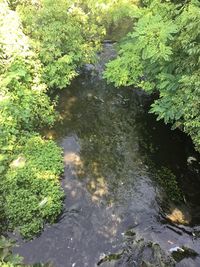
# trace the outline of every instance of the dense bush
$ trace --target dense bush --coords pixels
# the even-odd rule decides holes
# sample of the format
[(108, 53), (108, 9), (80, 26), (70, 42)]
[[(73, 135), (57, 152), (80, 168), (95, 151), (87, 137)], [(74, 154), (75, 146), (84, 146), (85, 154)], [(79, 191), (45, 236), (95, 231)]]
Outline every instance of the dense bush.
[[(55, 117), (54, 110), (54, 105), (51, 104), (49, 97), (45, 94), (46, 90), (46, 86), (41, 81), (40, 76), (41, 66), (36, 57), (29, 47), (29, 41), (22, 31), (19, 19), (15, 12), (10, 10), (5, 2), (1, 2), (0, 5), (0, 42), (1, 46), (0, 53), (0, 132), (0, 144), (1, 150), (0, 161), (6, 158), (4, 157), (12, 152), (17, 141), (24, 131), (31, 131), (45, 124), (48, 125), (52, 125)], [(3, 171), (1, 167), (0, 172)]]
[(33, 1), (22, 0), (18, 1), (14, 1), (14, 5), (17, 6), (17, 10), (21, 17), (26, 35), (30, 37), (31, 41), (31, 45), (40, 60), (42, 64), (42, 80), (46, 83), (49, 88), (64, 88), (71, 83), (71, 80), (78, 75), (78, 71), (83, 64), (94, 62), (96, 57), (96, 53), (100, 48), (100, 43), (105, 35), (108, 28), (115, 23), (119, 25), (125, 17), (130, 17), (135, 6), (134, 4), (138, 2), (137, 0), (111, 0), (105, 1), (99, 0), (95, 1), (87, 0), (74, 0), (68, 1), (62, 0), (58, 1), (52, 0), (41, 0)]
[(70, 1), (40, 0), (38, 4), (33, 4), (29, 0), (29, 4), (19, 5), (17, 9), (21, 16), (26, 34), (31, 37), (31, 43), (34, 50), (37, 54), (43, 66), (42, 73), (43, 80), (50, 88), (63, 88), (70, 84), (71, 80), (78, 74), (77, 69), (84, 63), (89, 63), (92, 59), (94, 61), (95, 53), (99, 47), (99, 43), (103, 28), (96, 25), (91, 19), (90, 12), (85, 12), (79, 1)]
[(109, 82), (114, 82), (116, 86), (126, 85), (125, 86), (133, 85), (138, 86), (144, 89), (148, 92), (158, 90), (160, 94), (160, 98), (153, 103), (151, 111), (158, 115), (158, 119), (163, 119), (167, 123), (173, 123), (174, 128), (178, 127), (191, 136), (196, 147), (200, 152), (200, 85), (199, 66), (200, 46), (199, 42), (200, 38), (200, 2), (195, 0), (187, 1), (181, 4), (172, 3), (168, 1), (152, 0), (154, 1), (146, 1), (147, 6), (139, 9), (135, 14), (136, 20), (133, 32), (129, 33), (120, 48), (118, 58), (108, 64), (105, 76)]
[(11, 230), (17, 227), (23, 236), (28, 237), (39, 232), (42, 229), (44, 222), (53, 222), (57, 217), (61, 211), (63, 194), (60, 188), (59, 177), (63, 168), (61, 151), (53, 141), (43, 141), (39, 136), (35, 136), (34, 131), (46, 125), (51, 126), (55, 119), (55, 114), (54, 107), (46, 93), (47, 87), (41, 80), (42, 66), (35, 52), (31, 51), (30, 40), (23, 33), (19, 17), (16, 12), (10, 10), (6, 2), (2, 1), (0, 4), (0, 150), (0, 172), (1, 176), (0, 183), (0, 199), (1, 211), (0, 222), (2, 226), (6, 223)]
[(42, 229), (44, 222), (54, 222), (62, 210), (62, 203), (63, 193), (60, 187), (59, 180), (59, 176), (61, 175), (63, 168), (62, 157), (61, 151), (53, 141), (44, 141), (38, 136), (34, 136), (23, 141), (16, 151), (15, 160), (10, 164), (10, 168), (5, 176), (3, 185), (1, 189), (5, 199), (5, 210), (8, 226), (12, 230), (17, 227), (22, 235), (26, 237), (30, 237), (34, 234), (36, 234)]

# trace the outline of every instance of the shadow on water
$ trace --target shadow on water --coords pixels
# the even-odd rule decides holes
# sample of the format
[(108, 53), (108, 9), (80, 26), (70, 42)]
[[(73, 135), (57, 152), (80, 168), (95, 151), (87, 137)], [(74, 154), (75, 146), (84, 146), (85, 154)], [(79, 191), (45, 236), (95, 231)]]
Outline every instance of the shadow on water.
[[(156, 122), (155, 117), (147, 113), (152, 99), (142, 91), (130, 88), (117, 89), (108, 85), (101, 79), (94, 66), (88, 66), (89, 70), (76, 79), (69, 88), (61, 92), (60, 97), (59, 109), (61, 116), (60, 120), (53, 129), (45, 133), (48, 138), (55, 138), (63, 148), (64, 152), (65, 171), (62, 185), (66, 193), (63, 213), (60, 219), (56, 224), (46, 227), (40, 237), (28, 242), (19, 239), (19, 247), (15, 250), (23, 256), (26, 262), (48, 261), (52, 260), (57, 267), (93, 267), (98, 265), (103, 266), (174, 266), (175, 262), (169, 255), (180, 247), (183, 257), (177, 261), (176, 266), (200, 266), (200, 260), (196, 252), (200, 252), (200, 242), (198, 237), (200, 220), (200, 200), (199, 155), (193, 150), (191, 142), (186, 136), (178, 131), (171, 131), (169, 127), (160, 122)], [(192, 248), (193, 254), (187, 251)], [(110, 53), (105, 48), (105, 53)]]

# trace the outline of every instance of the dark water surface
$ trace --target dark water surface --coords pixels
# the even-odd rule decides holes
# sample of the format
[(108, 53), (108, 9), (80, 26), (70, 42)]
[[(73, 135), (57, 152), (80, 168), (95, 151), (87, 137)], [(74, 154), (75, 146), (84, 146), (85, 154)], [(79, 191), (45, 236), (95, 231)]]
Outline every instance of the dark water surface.
[[(25, 258), (25, 262), (53, 261), (57, 267), (95, 267), (98, 262), (100, 266), (148, 266), (139, 264), (142, 258), (147, 258), (155, 266), (174, 266), (172, 262), (163, 265), (155, 260), (157, 251), (146, 252), (143, 245), (139, 251), (134, 246), (134, 240), (144, 238), (141, 242), (152, 241), (159, 244), (161, 249), (165, 255), (170, 255), (170, 249), (183, 246), (190, 248), (200, 254), (200, 240), (198, 236), (200, 232), (200, 197), (199, 156), (194, 151), (190, 140), (178, 131), (172, 131), (162, 123), (158, 123), (152, 115), (148, 114), (148, 109), (152, 99), (141, 91), (130, 88), (117, 89), (107, 85), (100, 77), (102, 68), (101, 61), (96, 71), (92, 66), (88, 66), (89, 70), (74, 81), (70, 87), (61, 92), (59, 108), (61, 119), (53, 130), (48, 131), (46, 135), (57, 139), (64, 151), (65, 172), (62, 182), (66, 195), (64, 206), (64, 211), (58, 223), (46, 227), (44, 231), (38, 238), (28, 242), (20, 240), (18, 242), (20, 246), (15, 250)], [(200, 267), (200, 257), (194, 255), (180, 261), (175, 266)], [(108, 57), (111, 47), (106, 47), (103, 56)], [(109, 258), (105, 256), (110, 254), (116, 254)]]

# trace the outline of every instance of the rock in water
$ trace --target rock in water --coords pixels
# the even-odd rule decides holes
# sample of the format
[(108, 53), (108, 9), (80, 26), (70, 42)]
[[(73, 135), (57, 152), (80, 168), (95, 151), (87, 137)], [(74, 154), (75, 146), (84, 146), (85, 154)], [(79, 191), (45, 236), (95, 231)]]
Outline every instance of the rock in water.
[(125, 244), (124, 250), (118, 253), (106, 255), (104, 258), (99, 261), (98, 266), (105, 267), (121, 267), (119, 266), (128, 267), (174, 267), (176, 262), (175, 261), (172, 257), (168, 255), (162, 250), (158, 244), (152, 242), (148, 242), (143, 239), (139, 239), (133, 237), (129, 237)]

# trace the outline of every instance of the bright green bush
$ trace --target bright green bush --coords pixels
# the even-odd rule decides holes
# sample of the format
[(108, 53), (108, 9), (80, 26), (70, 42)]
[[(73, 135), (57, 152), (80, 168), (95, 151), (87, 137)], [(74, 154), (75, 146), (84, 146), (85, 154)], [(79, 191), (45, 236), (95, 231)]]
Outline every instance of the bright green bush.
[(17, 137), (21, 134), (22, 131), (31, 131), (44, 125), (52, 125), (55, 119), (54, 106), (50, 103), (50, 99), (48, 97), (40, 87), (40, 85), (35, 85), (32, 81), (33, 77), (31, 73), (27, 68), (32, 68), (28, 63), (30, 62), (22, 62), (22, 60), (15, 60), (5, 73), (0, 76), (1, 95), (0, 104), (0, 118), (1, 130), (0, 142), (2, 150), (12, 149)]
[(117, 87), (123, 85), (127, 86), (132, 85), (143, 88), (148, 92), (158, 90), (161, 96), (153, 103), (151, 111), (157, 115), (158, 119), (162, 119), (167, 123), (172, 123), (174, 128), (178, 127), (191, 136), (196, 147), (200, 152), (200, 73), (199, 69), (200, 63), (199, 56), (200, 58), (200, 5), (199, 1), (193, 0), (184, 2), (182, 5), (172, 3), (168, 1), (152, 0), (154, 1), (147, 1), (147, 7), (141, 8), (137, 13), (138, 19), (136, 20), (133, 32), (129, 33), (120, 48), (118, 56), (114, 61), (108, 63), (105, 75), (108, 81), (114, 82)]
[[(51, 103), (49, 98), (46, 94), (46, 85), (41, 82), (41, 65), (36, 56), (30, 49), (28, 38), (23, 33), (19, 18), (16, 13), (10, 10), (4, 1), (0, 3), (0, 63), (0, 144), (1, 150), (0, 157), (0, 161), (5, 160), (6, 155), (10, 155), (15, 146), (15, 142), (20, 138), (24, 131), (32, 131), (44, 125), (52, 125), (55, 119), (54, 104)], [(0, 174), (2, 170), (0, 167)]]
[(64, 88), (71, 83), (72, 79), (77, 76), (80, 68), (84, 64), (94, 62), (96, 57), (96, 53), (101, 47), (100, 43), (106, 33), (106, 29), (113, 23), (118, 24), (122, 23), (124, 17), (131, 17), (132, 11), (135, 10), (137, 0), (111, 0), (105, 1), (99, 0), (95, 1), (87, 0), (72, 0), (68, 1), (62, 0), (58, 1), (52, 0), (47, 0), (29, 1), (25, 4), (23, 0), (18, 2), (17, 10), (21, 17), (26, 35), (30, 37), (32, 47), (40, 60), (42, 64), (42, 80), (46, 83), (49, 88)]
[(21, 265), (22, 261), (22, 257), (21, 257), (17, 255), (12, 254), (12, 249), (14, 245), (14, 241), (10, 240), (11, 239), (7, 239), (3, 236), (0, 236), (0, 267), (6, 267), (23, 266)]
[(45, 141), (33, 132), (46, 125), (51, 126), (54, 122), (55, 118), (54, 103), (52, 103), (46, 93), (47, 89), (46, 85), (42, 82), (42, 65), (36, 54), (30, 47), (30, 40), (23, 32), (22, 26), (19, 17), (16, 12), (10, 10), (6, 1), (1, 1), (0, 4), (0, 150), (0, 172), (1, 176), (0, 183), (0, 196), (1, 212), (0, 221), (1, 225), (6, 224), (10, 231), (17, 228), (22, 235), (29, 238), (41, 231), (45, 222), (51, 222), (55, 221), (62, 209), (63, 192), (60, 185), (59, 178), (63, 170), (62, 157), (62, 153), (60, 149), (53, 141)]
[(94, 59), (99, 43), (102, 29), (90, 20), (90, 12), (85, 12), (78, 1), (68, 1), (42, 0), (37, 4), (33, 4), (19, 5), (17, 9), (19, 12), (23, 22), (25, 33), (31, 37), (33, 50), (37, 53), (43, 66), (43, 70), (42, 74), (43, 80), (50, 88), (63, 88), (70, 84), (71, 80), (78, 74), (77, 69), (84, 63), (88, 63)]
[(3, 182), (2, 193), (5, 194), (5, 211), (8, 225), (11, 230), (18, 228), (20, 232), (23, 236), (28, 238), (41, 231), (45, 222), (49, 222), (52, 223), (59, 215), (62, 209), (63, 192), (60, 187), (59, 178), (62, 172), (63, 168), (62, 156), (60, 148), (52, 141), (44, 141), (38, 136), (34, 136), (29, 139), (27, 139), (25, 144), (18, 147), (17, 151), (19, 154), (15, 156), (15, 160), (10, 164), (10, 168), (6, 174)]

